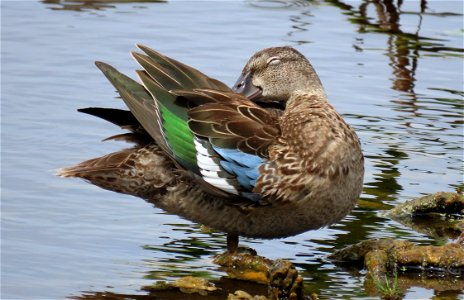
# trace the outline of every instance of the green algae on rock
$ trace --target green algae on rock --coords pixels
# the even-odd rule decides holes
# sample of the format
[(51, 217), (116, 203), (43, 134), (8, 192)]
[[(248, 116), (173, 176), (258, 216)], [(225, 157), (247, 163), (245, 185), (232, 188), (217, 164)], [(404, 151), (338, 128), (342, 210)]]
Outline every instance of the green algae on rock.
[(457, 215), (464, 216), (464, 197), (461, 193), (441, 192), (414, 199), (401, 204), (392, 209), (386, 213), (386, 216), (399, 221), (406, 220), (426, 214), (430, 214), (434, 213), (450, 215)]
[(390, 291), (395, 293), (390, 296), (383, 295), (389, 299), (398, 299), (410, 286), (432, 287), (437, 290), (460, 290), (464, 290), (464, 246), (459, 243), (450, 243), (442, 246), (418, 245), (408, 241), (391, 239), (371, 239), (349, 246), (339, 250), (330, 255), (329, 259), (339, 262), (357, 263), (362, 262), (367, 270), (366, 279), (364, 285), (367, 293), (371, 295), (383, 294), (382, 288), (389, 285)]
[(350, 262), (363, 261), (367, 269), (369, 274), (381, 277), (398, 269), (402, 271), (415, 270), (420, 270), (425, 272), (427, 276), (433, 276), (434, 272), (444, 275), (464, 275), (464, 246), (457, 243), (452, 243), (441, 246), (427, 246), (417, 245), (408, 241), (389, 239), (374, 239), (364, 241), (337, 251), (329, 256), (330, 259), (341, 262)]
[(407, 201), (384, 213), (384, 216), (388, 217), (416, 231), (435, 238), (440, 238), (444, 237), (452, 239), (458, 238), (464, 231), (464, 197), (461, 193), (439, 192), (408, 201)]
[(148, 289), (152, 291), (163, 290), (178, 290), (183, 293), (190, 294), (197, 293), (203, 296), (207, 296), (209, 292), (213, 292), (218, 290), (213, 283), (210, 282), (206, 279), (197, 277), (189, 276), (180, 278), (172, 283), (167, 283), (163, 281), (156, 284)]

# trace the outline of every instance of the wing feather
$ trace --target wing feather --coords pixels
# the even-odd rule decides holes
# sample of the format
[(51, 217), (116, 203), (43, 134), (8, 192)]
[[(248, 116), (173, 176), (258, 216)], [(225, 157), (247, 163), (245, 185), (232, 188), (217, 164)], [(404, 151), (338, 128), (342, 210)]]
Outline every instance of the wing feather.
[[(184, 89), (207, 88), (224, 91), (232, 91), (229, 87), (223, 83), (215, 79), (211, 78), (194, 68), (184, 64), (174, 59), (167, 57), (148, 47), (138, 44), (137, 47), (143, 51), (152, 62), (152, 63), (160, 67), (167, 76), (175, 79), (175, 82), (179, 83), (178, 87), (168, 88), (169, 89)], [(149, 72), (151, 76), (155, 75)]]
[[(189, 120), (189, 129), (196, 135), (209, 139), (214, 146), (227, 149), (238, 149), (246, 153), (257, 155), (264, 158), (268, 158), (267, 148), (274, 142), (280, 131), (278, 125), (278, 121), (274, 115), (261, 108), (242, 96), (237, 94), (220, 92), (223, 102), (217, 103), (207, 103), (188, 110)], [(202, 90), (206, 94), (211, 96), (214, 92), (207, 90)], [(188, 93), (184, 93), (184, 97), (188, 97)]]
[(143, 86), (121, 73), (111, 66), (105, 63), (97, 61), (95, 64), (103, 73), (117, 90), (121, 97), (137, 120), (148, 133), (169, 156), (172, 153), (166, 143), (160, 128), (157, 124), (160, 120), (156, 110), (146, 108), (153, 103), (153, 99)]

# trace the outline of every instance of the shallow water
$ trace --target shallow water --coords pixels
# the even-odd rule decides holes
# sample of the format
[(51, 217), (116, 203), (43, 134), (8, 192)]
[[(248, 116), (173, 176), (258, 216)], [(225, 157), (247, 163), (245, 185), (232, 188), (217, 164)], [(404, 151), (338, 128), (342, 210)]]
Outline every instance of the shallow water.
[[(105, 191), (78, 180), (61, 179), (55, 176), (55, 169), (117, 150), (128, 145), (112, 142), (100, 143), (101, 139), (119, 132), (118, 127), (76, 112), (77, 108), (92, 106), (123, 107), (110, 85), (93, 64), (93, 60), (103, 60), (132, 76), (137, 65), (128, 54), (136, 43), (144, 44), (197, 68), (209, 75), (230, 84), (235, 81), (248, 57), (258, 49), (279, 45), (292, 45), (309, 57), (319, 74), (331, 101), (360, 135), (366, 159), (365, 189), (357, 208), (338, 225), (280, 240), (267, 241), (244, 239), (243, 243), (269, 258), (285, 258), (294, 261), (305, 277), (305, 284), (324, 298), (368, 297), (363, 287), (363, 276), (334, 265), (324, 258), (334, 250), (367, 238), (380, 237), (396, 237), (427, 244), (440, 244), (447, 241), (443, 238), (433, 239), (380, 216), (379, 212), (413, 197), (438, 191), (450, 191), (463, 184), (463, 44), (462, 1), (421, 2), (404, 2), (401, 7), (372, 3), (334, 1), (194, 1), (172, 1), (165, 3), (142, 1), (138, 3), (65, 2), (49, 1), (2, 1), (1, 96), (2, 245), (1, 253), (2, 299), (55, 299), (106, 291), (131, 295), (145, 293), (139, 289), (158, 280), (170, 280), (186, 275), (199, 275), (214, 279), (223, 275), (211, 261), (211, 256), (222, 251), (226, 241), (221, 233), (202, 233), (200, 226), (165, 213), (140, 199)], [(406, 298), (429, 298), (440, 292), (418, 287), (408, 290)], [(452, 298), (464, 297), (457, 291), (449, 293)]]

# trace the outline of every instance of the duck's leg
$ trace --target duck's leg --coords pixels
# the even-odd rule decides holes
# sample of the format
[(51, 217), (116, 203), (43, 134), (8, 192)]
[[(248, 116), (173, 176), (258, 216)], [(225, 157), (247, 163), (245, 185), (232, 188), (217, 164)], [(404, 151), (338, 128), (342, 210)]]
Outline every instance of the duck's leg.
[(232, 234), (228, 233), (227, 236), (227, 248), (229, 253), (234, 253), (237, 251), (239, 240), (239, 236), (236, 234)]

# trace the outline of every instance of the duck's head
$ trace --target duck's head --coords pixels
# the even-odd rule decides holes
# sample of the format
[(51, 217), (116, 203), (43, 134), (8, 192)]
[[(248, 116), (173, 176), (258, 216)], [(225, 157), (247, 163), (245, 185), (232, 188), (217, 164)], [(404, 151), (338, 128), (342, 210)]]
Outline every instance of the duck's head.
[(233, 88), (236, 92), (244, 94), (251, 100), (259, 103), (264, 106), (276, 106), (285, 107), (285, 103), (290, 97), (293, 92), (300, 90), (304, 90), (310, 93), (325, 96), (325, 93), (318, 76), (309, 61), (299, 52), (293, 48), (289, 47), (275, 47), (264, 49), (256, 53), (250, 58)]

